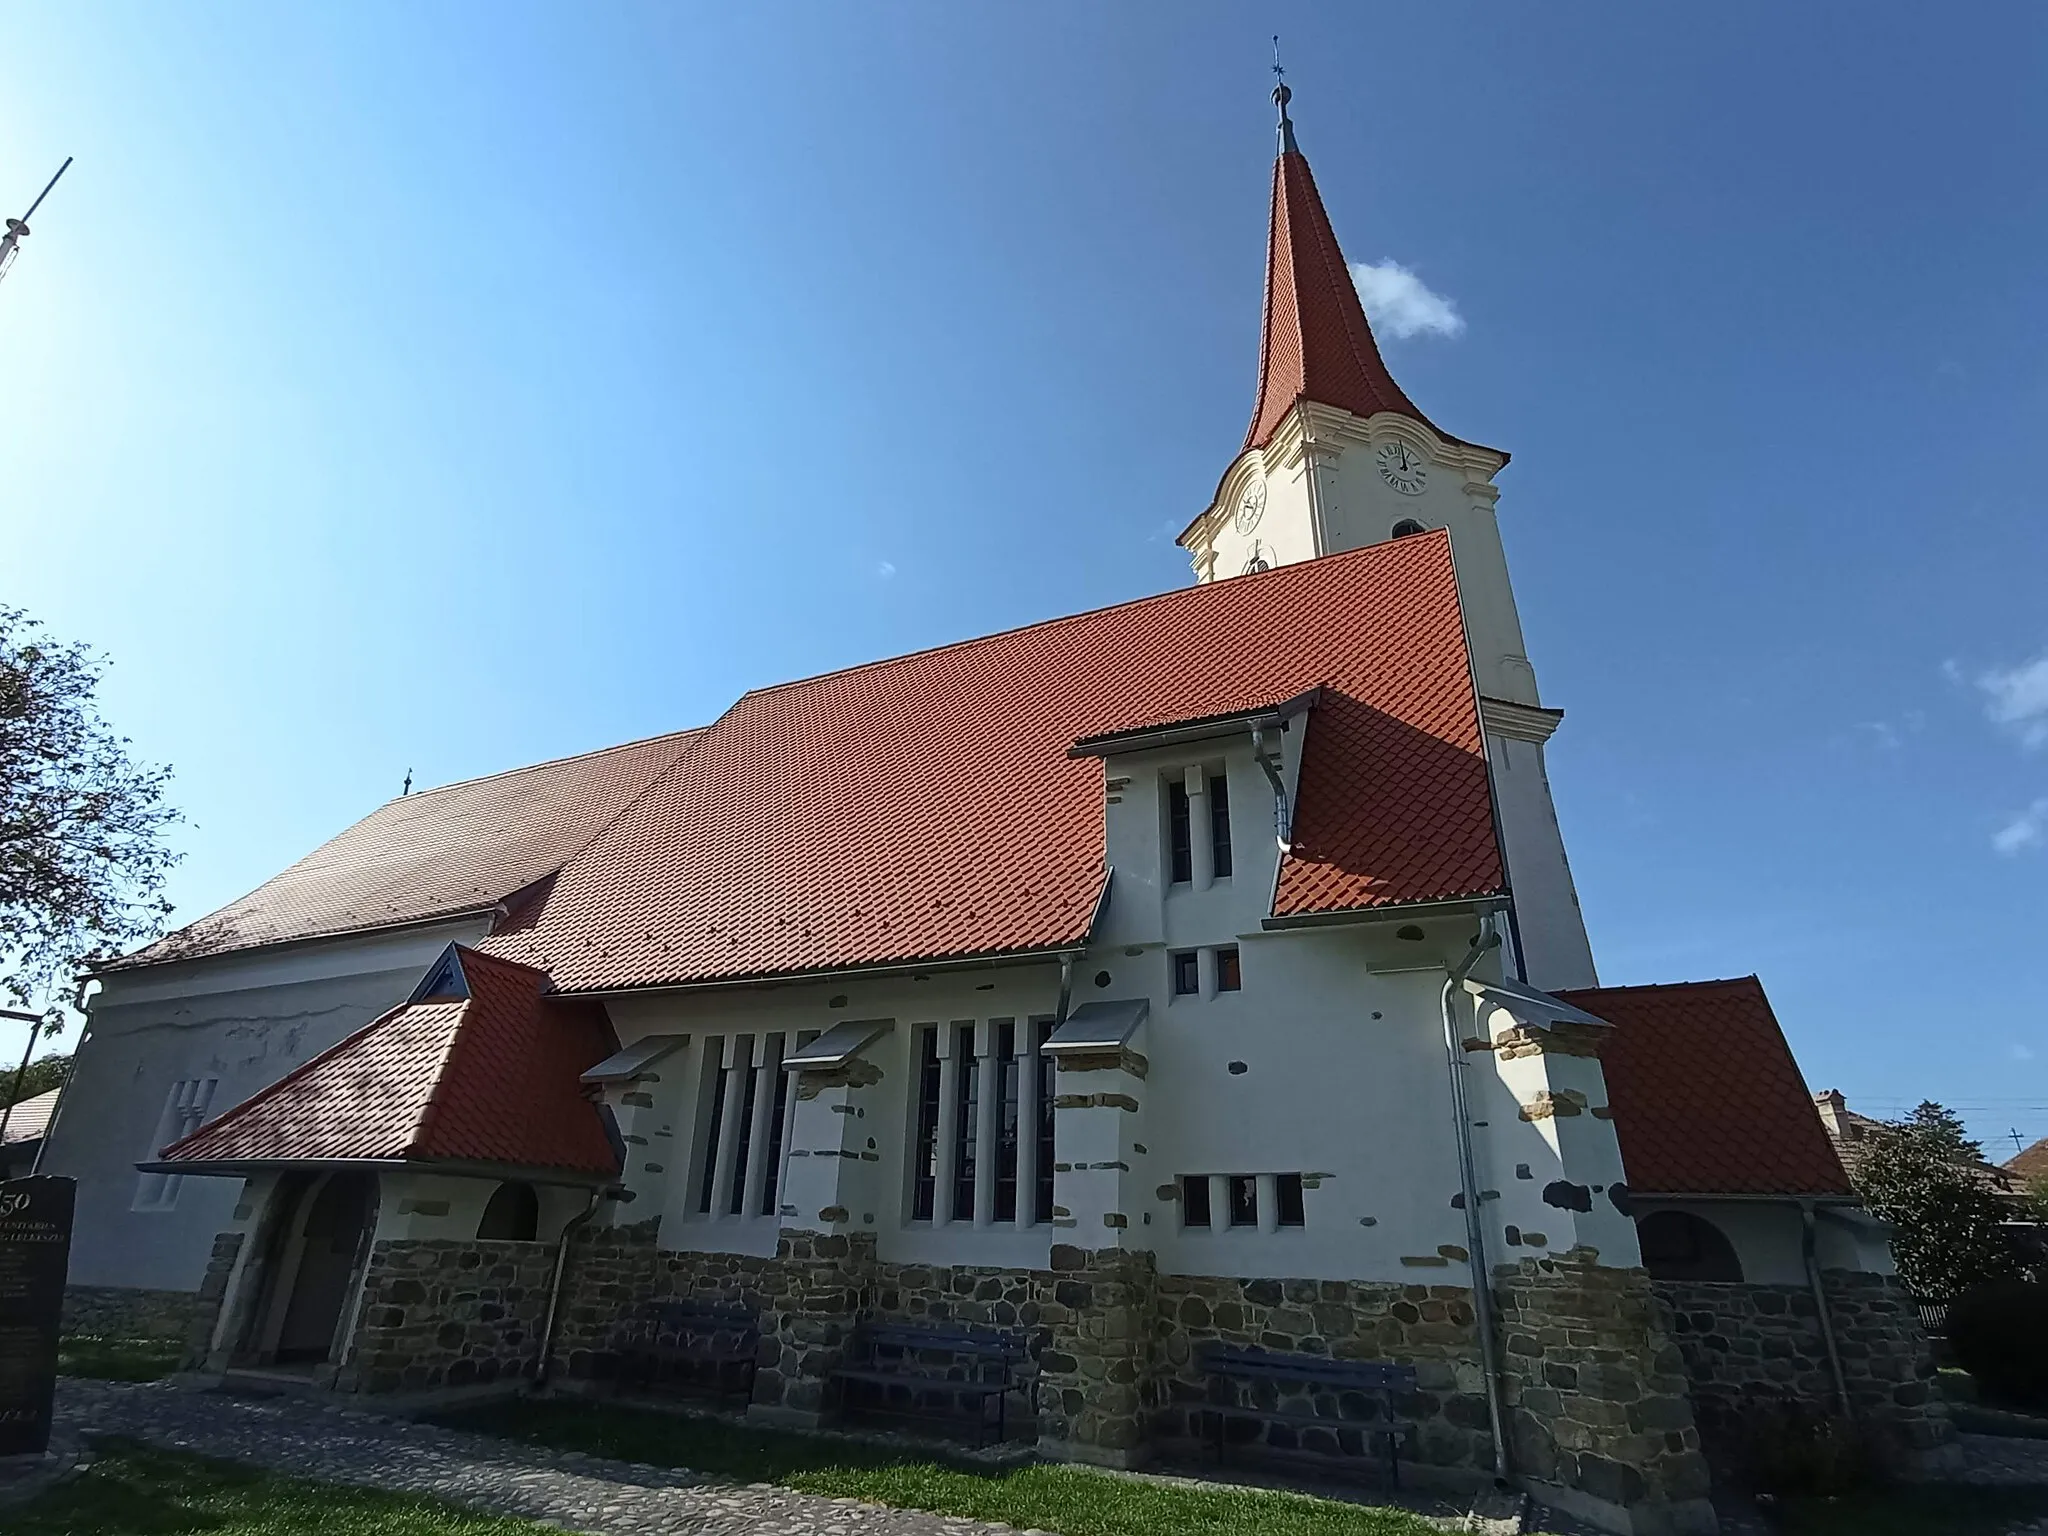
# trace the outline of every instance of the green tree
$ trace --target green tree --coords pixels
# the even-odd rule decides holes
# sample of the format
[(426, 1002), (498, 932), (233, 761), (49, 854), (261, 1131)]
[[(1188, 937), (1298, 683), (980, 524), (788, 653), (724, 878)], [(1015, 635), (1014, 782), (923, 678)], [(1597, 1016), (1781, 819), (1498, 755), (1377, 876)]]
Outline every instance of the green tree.
[(72, 1057), (69, 1053), (59, 1054), (53, 1053), (31, 1061), (22, 1076), (19, 1092), (15, 1092), (15, 1072), (13, 1067), (0, 1068), (0, 1104), (27, 1100), (61, 1086), (71, 1067)]
[(1891, 1249), (1901, 1277), (1916, 1296), (1935, 1301), (1947, 1301), (1980, 1282), (2019, 1274), (2021, 1260), (2007, 1223), (2015, 1212), (1987, 1175), (1980, 1144), (1969, 1139), (1958, 1116), (1935, 1102), (1922, 1102), (1910, 1116), (1875, 1130), (1855, 1178), (1866, 1207), (1893, 1226)]
[(80, 644), (57, 641), (21, 610), (0, 604), (0, 1001), (25, 1009), (45, 1007), (48, 1033), (62, 1024), (61, 997), (77, 974), (159, 933), (170, 909), (160, 890), (177, 857), (164, 846), (164, 832), (180, 818), (163, 800), (171, 770), (135, 763), (127, 742), (102, 721), (96, 695), (106, 661)]

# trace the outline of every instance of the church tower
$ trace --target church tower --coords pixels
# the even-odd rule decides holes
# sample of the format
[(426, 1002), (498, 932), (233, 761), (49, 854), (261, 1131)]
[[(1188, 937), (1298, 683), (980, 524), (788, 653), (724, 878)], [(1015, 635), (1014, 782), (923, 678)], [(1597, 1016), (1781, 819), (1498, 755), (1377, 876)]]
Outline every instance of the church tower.
[(1542, 753), (1563, 714), (1543, 707), (1526, 649), (1496, 517), (1495, 475), (1509, 462), (1505, 452), (1453, 437), (1432, 423), (1393, 379), (1382, 358), (1288, 112), (1291, 92), (1283, 82), (1273, 94), (1279, 109), (1257, 394), (1249, 430), (1209, 505), (1180, 535), (1199, 581), (1216, 580), (1437, 529), (1449, 530), (1484, 725), (1526, 976), (1551, 989), (1595, 985), (1593, 963), (1553, 806)]

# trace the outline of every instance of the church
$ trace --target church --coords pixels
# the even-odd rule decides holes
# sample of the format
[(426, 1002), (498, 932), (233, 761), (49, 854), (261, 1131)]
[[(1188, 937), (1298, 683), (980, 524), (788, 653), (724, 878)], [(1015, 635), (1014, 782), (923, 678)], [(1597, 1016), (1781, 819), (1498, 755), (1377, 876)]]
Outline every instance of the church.
[[(189, 1329), (191, 1370), (392, 1401), (607, 1380), (621, 1326), (657, 1300), (715, 1301), (758, 1320), (748, 1417), (798, 1428), (832, 1419), (851, 1341), (876, 1323), (1012, 1329), (1028, 1357), (1010, 1419), (1048, 1456), (1123, 1467), (1201, 1447), (1216, 1349), (1403, 1367), (1407, 1466), (1421, 1479), (1506, 1481), (1614, 1531), (1711, 1531), (1712, 1452), (1760, 1410), (1851, 1416), (1927, 1471), (1956, 1455), (1913, 1308), (1890, 1271), (1884, 1228), (1861, 1210), (1756, 978), (1602, 988), (1552, 801), (1544, 754), (1564, 715), (1538, 692), (1496, 518), (1506, 452), (1450, 435), (1404, 394), (1381, 357), (1280, 88), (1257, 389), (1245, 438), (1181, 539), (1195, 576), (1185, 589), (748, 693), (708, 725), (393, 800), (243, 898), (101, 971), (75, 1073), (49, 1125), (40, 1169), (79, 1180), (71, 1305), (76, 1326)], [(1341, 1457), (1357, 1437), (1252, 1417), (1247, 1432), (1275, 1455)]]

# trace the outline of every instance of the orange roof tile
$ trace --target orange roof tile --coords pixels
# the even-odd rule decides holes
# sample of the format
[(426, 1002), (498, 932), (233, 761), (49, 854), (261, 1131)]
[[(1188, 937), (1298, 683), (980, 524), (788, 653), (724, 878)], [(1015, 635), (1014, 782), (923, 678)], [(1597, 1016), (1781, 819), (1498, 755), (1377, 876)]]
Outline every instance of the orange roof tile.
[(235, 1164), (321, 1160), (398, 1160), (439, 1163), (480, 1163), (601, 1175), (615, 1174), (618, 1167), (598, 1109), (580, 1095), (579, 1075), (617, 1047), (600, 1005), (546, 997), (547, 978), (533, 969), (462, 947), (454, 947), (468, 984), (466, 996), (420, 999), (400, 1006), (159, 1154), (166, 1163)]
[(1423, 423), (1450, 442), (1458, 441), (1434, 426), (1392, 378), (1382, 358), (1305, 157), (1293, 146), (1290, 130), (1274, 167), (1257, 398), (1243, 447), (1264, 446), (1292, 407), (1302, 400), (1338, 407), (1360, 417), (1392, 411)]
[(395, 798), (247, 895), (108, 967), (120, 969), (487, 910), (558, 868), (680, 756), (693, 732), (683, 731)]
[(1754, 976), (1718, 981), (1574, 990), (1557, 995), (1617, 1026), (1602, 1059), (1628, 1184), (1641, 1194), (1763, 1194), (1843, 1196), (1853, 1192), (1760, 982)]
[(605, 990), (1054, 949), (1083, 941), (1104, 887), (1102, 766), (1067, 754), (1075, 741), (1144, 725), (1251, 709), (1322, 686), (1306, 721), (1293, 850), (1280, 871), (1273, 912), (1288, 916), (1499, 893), (1505, 884), (1448, 538), (1440, 532), (1232, 579), (751, 693), (694, 738), (676, 766), (483, 945), (545, 969), (562, 991)]

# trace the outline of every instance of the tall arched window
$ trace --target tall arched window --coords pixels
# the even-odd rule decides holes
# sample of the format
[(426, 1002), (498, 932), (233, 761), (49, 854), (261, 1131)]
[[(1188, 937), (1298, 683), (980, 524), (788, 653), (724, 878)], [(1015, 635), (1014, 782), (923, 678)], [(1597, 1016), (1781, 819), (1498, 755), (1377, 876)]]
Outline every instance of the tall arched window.
[(1645, 1267), (1654, 1279), (1740, 1282), (1743, 1278), (1740, 1262), (1726, 1235), (1710, 1221), (1689, 1212), (1667, 1210), (1652, 1213), (1638, 1219), (1639, 1242)]
[(536, 1191), (528, 1184), (507, 1182), (501, 1184), (492, 1196), (483, 1213), (477, 1235), (480, 1240), (532, 1241), (537, 1237), (538, 1201)]

